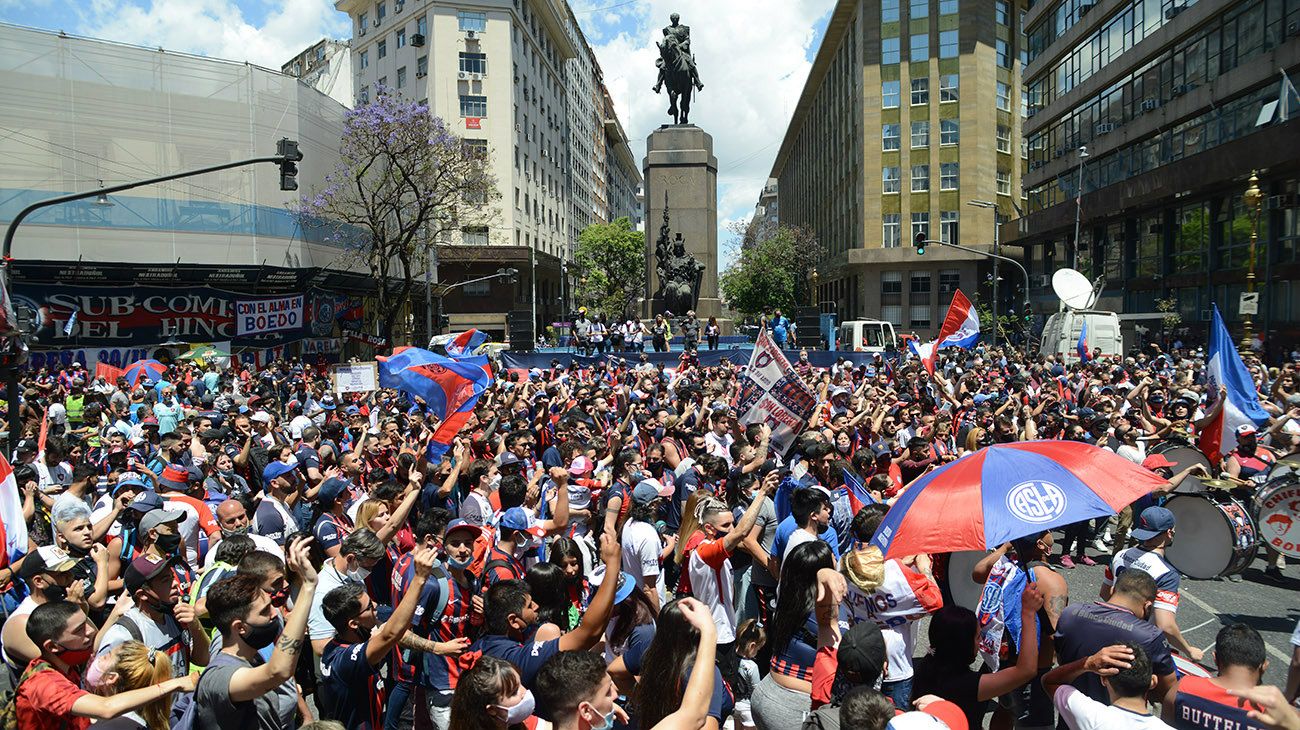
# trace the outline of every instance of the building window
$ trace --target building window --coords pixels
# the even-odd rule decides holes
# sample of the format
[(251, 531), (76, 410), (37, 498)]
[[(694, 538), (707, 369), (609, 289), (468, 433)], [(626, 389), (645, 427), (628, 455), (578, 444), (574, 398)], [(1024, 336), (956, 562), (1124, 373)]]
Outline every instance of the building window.
[(939, 0), (939, 15), (949, 15), (958, 13), (959, 0)]
[(929, 328), (931, 324), (931, 276), (929, 272), (912, 272), (910, 279), (909, 307), (910, 313), (909, 325), (913, 328)]
[(911, 124), (911, 148), (923, 148), (929, 146), (929, 121), (913, 121)]
[(899, 10), (900, 4), (899, 0), (881, 0), (881, 22), (895, 22), (899, 21)]
[(1012, 68), (1010, 48), (1009, 44), (1006, 40), (998, 39), (995, 42), (995, 52), (998, 65), (1007, 69)]
[(928, 60), (929, 56), (929, 34), (928, 33), (914, 34), (910, 36), (910, 43), (909, 60), (915, 62)]
[(405, 88), (407, 79), (407, 70), (405, 66), (398, 68), (396, 78), (397, 88), (400, 89)]
[(362, 51), (359, 53), (358, 60), (360, 69), (365, 69), (369, 67), (369, 51)]
[(387, 54), (387, 44), (386, 40), (380, 40), (377, 45), (377, 57), (381, 59), (385, 58)]
[(941, 304), (948, 304), (957, 291), (960, 289), (961, 281), (960, 270), (956, 269), (945, 269), (939, 271), (938, 286), (938, 290)]
[(369, 103), (369, 91), (368, 86), (362, 86), (359, 90), (357, 96), (359, 106), (360, 105), (364, 105)]
[(941, 120), (941, 138), (940, 142), (941, 146), (955, 145), (959, 143), (959, 121), (955, 119), (949, 120)]
[(900, 103), (900, 80), (882, 82), (882, 108), (897, 108)]
[(930, 190), (929, 173), (929, 164), (912, 165), (911, 171), (910, 188), (911, 192), (926, 192)]
[(882, 246), (885, 248), (899, 248), (901, 245), (901, 215), (896, 213), (882, 215)]
[(473, 53), (459, 52), (459, 71), (466, 73), (486, 74), (486, 54), (482, 53)]
[(377, 91), (381, 91), (385, 89), (388, 85), (388, 81), (387, 76), (381, 76), (377, 81)]
[(358, 30), (357, 35), (362, 36), (366, 34), (369, 24), (368, 13), (360, 13), (358, 16)]
[(902, 273), (897, 271), (885, 271), (880, 274), (881, 310), (881, 318), (899, 327), (902, 327)]
[(956, 58), (959, 53), (959, 32), (955, 30), (939, 32), (939, 58)]
[(381, 2), (377, 4), (376, 11), (376, 17), (377, 21), (381, 23), (386, 17), (386, 2)]
[(946, 74), (940, 76), (940, 103), (955, 102), (959, 101), (959, 76), (956, 74)]
[(404, 28), (396, 31), (395, 37), (396, 43), (396, 48), (400, 49), (406, 46), (406, 32)]
[(882, 65), (900, 64), (900, 40), (897, 36), (891, 38), (882, 38), (881, 45), (881, 61)]
[(996, 182), (997, 194), (1002, 195), (1011, 195), (1011, 176), (1010, 172), (997, 171), (996, 176)]
[(480, 95), (460, 95), (460, 112), (462, 117), (487, 117), (487, 97)]
[(912, 106), (928, 104), (929, 90), (928, 78), (911, 79), (911, 97), (910, 102)]
[(928, 17), (928, 12), (929, 0), (909, 0), (909, 18), (912, 20)]
[(428, 60), (427, 56), (421, 56), (417, 58), (417, 77), (423, 77), (427, 75)]
[(998, 25), (1009, 25), (1009, 18), (1010, 8), (1008, 0), (995, 0), (995, 18)]
[(940, 191), (953, 191), (958, 189), (959, 183), (959, 162), (940, 163)]
[(899, 193), (901, 189), (901, 169), (898, 167), (882, 167), (882, 193)]
[(417, 33), (418, 33), (427, 37), (427, 17), (423, 16), (417, 19)]
[(482, 12), (458, 11), (458, 22), (460, 31), (471, 31), (482, 32), (486, 30), (486, 13)]
[(958, 211), (941, 211), (940, 216), (940, 240), (946, 243), (957, 243)]
[(1011, 132), (1010, 127), (1003, 125), (997, 125), (996, 130), (996, 141), (997, 151), (1000, 153), (1010, 154), (1011, 148), (1010, 138)]
[(887, 151), (896, 151), (900, 149), (900, 124), (882, 124), (882, 150)]
[(1008, 84), (1003, 82), (997, 82), (996, 91), (996, 101), (998, 109), (1004, 111), (1010, 111), (1010, 88)]
[(913, 212), (911, 215), (911, 237), (914, 241), (918, 234), (924, 234), (928, 239), (929, 216), (929, 212)]

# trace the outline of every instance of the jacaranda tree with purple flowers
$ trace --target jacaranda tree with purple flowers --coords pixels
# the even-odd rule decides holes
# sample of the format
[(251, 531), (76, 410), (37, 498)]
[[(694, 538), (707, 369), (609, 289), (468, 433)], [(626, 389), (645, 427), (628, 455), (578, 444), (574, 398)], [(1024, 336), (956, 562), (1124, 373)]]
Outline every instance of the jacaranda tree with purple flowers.
[(443, 119), (431, 115), (427, 104), (410, 102), (394, 94), (380, 92), (371, 102), (346, 113), (340, 162), (321, 187), (304, 197), (298, 211), (311, 225), (332, 228), (331, 236), (347, 246), (350, 254), (364, 260), (377, 287), (375, 300), (378, 335), (394, 344), (394, 332), (415, 287), (416, 275), (423, 271), (435, 242), (454, 243), (461, 230), (486, 228), (496, 217), (495, 203), (500, 197), (484, 148), (472, 146), (452, 131)]

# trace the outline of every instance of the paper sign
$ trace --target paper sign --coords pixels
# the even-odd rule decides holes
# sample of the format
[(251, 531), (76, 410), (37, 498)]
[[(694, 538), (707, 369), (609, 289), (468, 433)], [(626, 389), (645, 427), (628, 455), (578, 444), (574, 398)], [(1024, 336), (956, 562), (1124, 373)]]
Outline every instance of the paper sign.
[(368, 392), (378, 390), (378, 378), (377, 363), (373, 361), (333, 365), (330, 370), (335, 392), (339, 393), (360, 392)]

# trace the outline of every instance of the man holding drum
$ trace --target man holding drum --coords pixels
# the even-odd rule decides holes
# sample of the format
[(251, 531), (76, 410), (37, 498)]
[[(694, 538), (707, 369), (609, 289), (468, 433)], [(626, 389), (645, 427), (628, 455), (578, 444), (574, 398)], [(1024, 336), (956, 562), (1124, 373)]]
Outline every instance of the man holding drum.
[(1138, 569), (1150, 575), (1156, 581), (1157, 591), (1151, 621), (1163, 632), (1171, 647), (1192, 660), (1199, 662), (1204, 652), (1186, 642), (1176, 621), (1180, 592), (1181, 574), (1165, 558), (1165, 549), (1173, 543), (1175, 520), (1173, 513), (1166, 508), (1153, 506), (1143, 510), (1131, 535), (1139, 544), (1119, 553), (1105, 572), (1099, 597), (1104, 601), (1110, 600), (1116, 578), (1125, 570)]

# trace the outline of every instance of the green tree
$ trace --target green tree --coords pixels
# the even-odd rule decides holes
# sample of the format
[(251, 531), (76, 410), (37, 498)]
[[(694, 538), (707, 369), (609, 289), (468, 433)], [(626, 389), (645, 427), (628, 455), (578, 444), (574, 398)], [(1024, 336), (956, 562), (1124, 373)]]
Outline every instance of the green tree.
[(645, 234), (634, 229), (628, 217), (621, 217), (611, 223), (590, 225), (580, 233), (575, 259), (582, 273), (576, 295), (578, 302), (612, 318), (621, 318), (629, 313), (636, 299), (644, 294), (646, 266)]
[(740, 313), (752, 316), (777, 308), (789, 310), (798, 304), (808, 303), (809, 276), (822, 255), (823, 247), (811, 229), (796, 226), (755, 223), (751, 221), (733, 229), (741, 241), (734, 263), (720, 276), (720, 286), (729, 306)]

